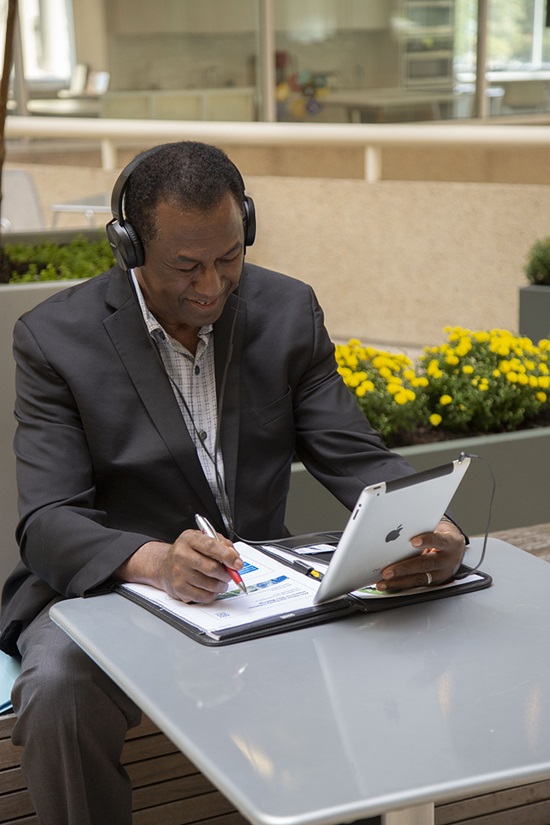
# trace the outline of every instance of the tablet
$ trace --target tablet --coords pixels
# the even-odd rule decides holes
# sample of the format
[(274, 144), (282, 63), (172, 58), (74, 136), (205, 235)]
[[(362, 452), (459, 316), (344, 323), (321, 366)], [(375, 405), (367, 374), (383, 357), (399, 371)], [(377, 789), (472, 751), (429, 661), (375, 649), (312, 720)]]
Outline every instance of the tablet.
[(314, 599), (315, 603), (325, 602), (380, 581), (382, 568), (418, 553), (410, 544), (411, 539), (418, 534), (433, 531), (444, 514), (470, 463), (470, 459), (465, 456), (452, 462), (405, 477), (368, 486), (362, 492), (339, 541)]

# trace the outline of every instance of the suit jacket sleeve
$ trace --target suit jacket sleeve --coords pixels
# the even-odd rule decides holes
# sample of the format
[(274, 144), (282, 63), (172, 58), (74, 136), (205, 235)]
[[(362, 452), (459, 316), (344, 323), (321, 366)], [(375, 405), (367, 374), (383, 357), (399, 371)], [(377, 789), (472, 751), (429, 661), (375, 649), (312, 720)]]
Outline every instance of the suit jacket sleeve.
[(229, 386), (240, 386), (238, 469), (232, 500), (243, 536), (258, 539), (281, 535), (292, 457), (297, 454), (308, 470), (350, 510), (364, 485), (409, 474), (414, 471), (401, 456), (388, 450), (362, 413), (337, 371), (333, 345), (324, 326), (323, 313), (311, 287), (280, 274), (249, 266), (242, 290), (242, 338), (237, 338), (233, 363), (240, 366), (240, 380), (231, 372)]
[[(22, 559), (30, 570), (56, 592), (70, 597), (80, 595), (100, 584), (139, 547), (155, 536), (113, 528), (108, 522), (107, 513), (97, 506), (93, 464), (87, 438), (75, 400), (65, 380), (48, 364), (40, 347), (24, 321), (18, 321), (14, 335), (14, 351), (17, 367), (17, 386), (16, 417), (18, 425), (15, 441), (21, 520), (18, 530)], [(101, 372), (97, 377), (98, 404), (109, 405), (109, 399), (101, 394)]]

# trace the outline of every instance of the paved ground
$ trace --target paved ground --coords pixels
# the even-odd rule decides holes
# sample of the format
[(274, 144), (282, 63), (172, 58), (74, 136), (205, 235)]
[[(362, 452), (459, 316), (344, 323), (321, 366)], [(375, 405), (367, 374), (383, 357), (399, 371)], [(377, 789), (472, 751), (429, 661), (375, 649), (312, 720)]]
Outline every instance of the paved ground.
[(549, 561), (550, 561), (550, 523), (543, 524), (490, 533), (494, 537), (499, 538)]

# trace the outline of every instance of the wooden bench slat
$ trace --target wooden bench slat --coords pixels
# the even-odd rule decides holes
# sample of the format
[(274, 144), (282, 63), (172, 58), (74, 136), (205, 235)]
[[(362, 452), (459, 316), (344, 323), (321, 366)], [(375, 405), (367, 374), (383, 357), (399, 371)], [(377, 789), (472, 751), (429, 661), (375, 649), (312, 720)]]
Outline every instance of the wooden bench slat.
[(12, 713), (0, 715), (0, 740), (10, 738), (12, 730), (15, 720), (15, 715)]
[(195, 803), (200, 805), (200, 800), (204, 798), (204, 807), (208, 810), (208, 796), (216, 791), (213, 785), (201, 774), (197, 774), (191, 777), (179, 777), (142, 788), (135, 788), (133, 794), (133, 809), (138, 810), (150, 806), (163, 804), (180, 800), (195, 800)]
[(0, 796), (0, 822), (4, 823), (12, 819), (35, 813), (28, 791), (25, 789), (6, 795)]
[(550, 799), (550, 779), (544, 781), (502, 790), (436, 806), (436, 825), (453, 825), (464, 822), (486, 815), (515, 808), (522, 808), (533, 803)]
[(168, 780), (177, 777), (190, 776), (199, 773), (184, 755), (179, 752), (165, 755), (134, 763), (126, 764), (125, 768), (130, 777), (133, 787), (137, 788)]
[[(524, 805), (506, 810), (499, 810), (492, 813), (475, 816), (453, 821), (456, 825), (547, 825), (550, 821), (550, 801), (546, 800), (532, 805)], [(436, 825), (440, 825), (440, 821), (437, 815), (438, 808), (436, 811), (435, 821)]]
[(20, 790), (26, 787), (24, 778), (20, 767), (18, 764), (17, 766), (0, 772), (0, 795)]
[(249, 821), (241, 814), (236, 810), (232, 812), (206, 821), (212, 825), (250, 825)]
[[(18, 818), (14, 820), (7, 820), (1, 824), (3, 825), (39, 825), (36, 815), (36, 813), (28, 817)], [(160, 821), (157, 825), (161, 825)]]
[(208, 804), (206, 808), (204, 798), (198, 798), (179, 801), (135, 812), (133, 818), (133, 825), (181, 825), (188, 825), (199, 822), (204, 825), (212, 818), (224, 813), (233, 813), (234, 809), (229, 801), (218, 792), (208, 794)]
[(126, 740), (137, 738), (159, 732), (158, 727), (143, 713), (140, 724), (129, 729), (127, 733)]
[(0, 771), (15, 767), (20, 764), (22, 748), (17, 746), (14, 746), (9, 739), (0, 740)]
[(122, 764), (126, 764), (139, 761), (166, 754), (177, 752), (177, 749), (161, 732), (149, 736), (128, 740), (125, 742), (122, 754)]

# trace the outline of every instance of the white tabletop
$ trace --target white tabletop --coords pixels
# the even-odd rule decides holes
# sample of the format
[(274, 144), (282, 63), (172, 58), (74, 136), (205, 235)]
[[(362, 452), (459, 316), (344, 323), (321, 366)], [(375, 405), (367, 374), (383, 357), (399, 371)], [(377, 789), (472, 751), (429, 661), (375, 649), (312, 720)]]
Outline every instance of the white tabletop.
[[(254, 825), (330, 825), (411, 806), (421, 806), (550, 777), (550, 564), (500, 541), (490, 540), (483, 568), (494, 576), (494, 585), (487, 590), (377, 614), (349, 617), (329, 624), (217, 648), (205, 647), (117, 594), (62, 602), (51, 609), (52, 617), (114, 678), (156, 723)], [(477, 539), (466, 561), (474, 565), (481, 545)]]

